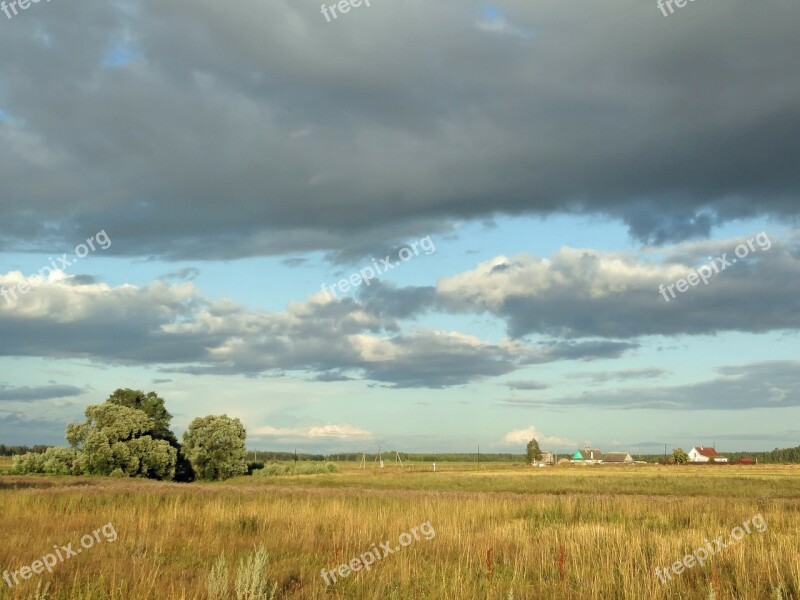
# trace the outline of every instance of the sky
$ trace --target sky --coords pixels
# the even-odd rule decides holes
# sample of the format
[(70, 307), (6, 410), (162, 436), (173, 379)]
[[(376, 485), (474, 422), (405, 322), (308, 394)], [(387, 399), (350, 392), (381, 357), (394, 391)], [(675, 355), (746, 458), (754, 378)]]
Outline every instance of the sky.
[(714, 444), (721, 451), (752, 451), (800, 445), (800, 202), (800, 81), (797, 1), (707, 0), (663, 14), (655, 1), (575, 2), (374, 0), (327, 19), (319, 3), (305, 0), (158, 0), (87, 3), (57, 0), (0, 17), (0, 259), (0, 444), (64, 444), (64, 427), (120, 387), (154, 391), (165, 399), (179, 435), (195, 417), (224, 413), (243, 420), (250, 449), (375, 453), (378, 447), (412, 452), (521, 452), (533, 436), (544, 449), (564, 453), (585, 446), (641, 453)]

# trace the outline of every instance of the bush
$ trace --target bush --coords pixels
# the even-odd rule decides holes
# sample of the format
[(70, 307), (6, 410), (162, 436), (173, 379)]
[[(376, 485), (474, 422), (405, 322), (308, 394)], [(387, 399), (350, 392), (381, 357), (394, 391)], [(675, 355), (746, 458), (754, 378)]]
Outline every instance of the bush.
[[(277, 581), (270, 588), (267, 572), (267, 552), (262, 546), (255, 552), (240, 560), (235, 577), (235, 594), (237, 600), (274, 600), (277, 592)], [(216, 562), (211, 569), (207, 577), (208, 600), (226, 600), (232, 597), (229, 591), (230, 577), (226, 559), (224, 554), (219, 556)]]
[(324, 464), (309, 462), (290, 464), (272, 463), (265, 465), (264, 468), (254, 471), (252, 475), (265, 477), (274, 476), (287, 476), (310, 475), (330, 473), (338, 472), (338, 468), (335, 464), (329, 463)]
[(230, 598), (229, 585), (229, 573), (224, 554), (220, 555), (208, 574), (207, 587), (209, 600), (227, 600)]
[(42, 454), (29, 453), (15, 459), (14, 463), (11, 469), (11, 473), (20, 475), (29, 474), (70, 475), (80, 475), (80, 453), (74, 449), (63, 447), (50, 447)]
[[(267, 562), (267, 555), (266, 550), (262, 547), (245, 559), (240, 559), (235, 581), (235, 590), (237, 600), (261, 600), (268, 598), (269, 587), (266, 570)], [(269, 598), (274, 598), (276, 586), (274, 586)]]

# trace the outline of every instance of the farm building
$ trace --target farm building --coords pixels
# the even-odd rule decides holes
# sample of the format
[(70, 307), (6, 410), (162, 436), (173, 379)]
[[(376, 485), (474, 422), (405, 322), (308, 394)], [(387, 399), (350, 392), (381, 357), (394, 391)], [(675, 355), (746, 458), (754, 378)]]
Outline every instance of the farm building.
[(582, 464), (599, 464), (603, 462), (603, 454), (598, 449), (584, 448), (583, 450), (579, 450), (571, 457), (571, 462)]
[(720, 455), (716, 452), (715, 448), (699, 446), (700, 447), (693, 447), (688, 454), (689, 461), (693, 463), (702, 463), (709, 462), (712, 458), (714, 462), (728, 463), (728, 458)]
[(604, 464), (633, 464), (634, 461), (632, 455), (628, 452), (609, 452), (604, 455)]
[(554, 454), (548, 451), (543, 451), (541, 460), (537, 461), (534, 460), (532, 463), (533, 466), (547, 466), (554, 465), (556, 461)]

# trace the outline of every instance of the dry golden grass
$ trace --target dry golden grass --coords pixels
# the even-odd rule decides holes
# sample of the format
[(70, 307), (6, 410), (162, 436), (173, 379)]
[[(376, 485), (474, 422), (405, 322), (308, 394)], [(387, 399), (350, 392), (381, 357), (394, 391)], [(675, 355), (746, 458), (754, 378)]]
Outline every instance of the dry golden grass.
[[(800, 467), (522, 469), (490, 466), (482, 471), (454, 470), (434, 474), (394, 470), (360, 472), (351, 468), (337, 474), (287, 478), (243, 478), (229, 483), (180, 485), (145, 481), (71, 478), (0, 477), (0, 566), (11, 570), (30, 564), (57, 544), (76, 543), (81, 536), (112, 521), (119, 536), (115, 543), (102, 543), (56, 566), (53, 574), (36, 575), (14, 588), (0, 587), (0, 598), (33, 599), (38, 581), (50, 582), (50, 599), (205, 599), (208, 571), (222, 552), (232, 565), (261, 545), (269, 552), (269, 578), (278, 582), (277, 599), (507, 599), (521, 599), (778, 598), (800, 598)], [(760, 512), (769, 527), (764, 533), (753, 533), (663, 586), (655, 575), (655, 566), (667, 567), (711, 539), (724, 534)], [(433, 541), (420, 540), (327, 589), (319, 571), (333, 568), (389, 539), (396, 546), (398, 535), (429, 520), (437, 532)]]

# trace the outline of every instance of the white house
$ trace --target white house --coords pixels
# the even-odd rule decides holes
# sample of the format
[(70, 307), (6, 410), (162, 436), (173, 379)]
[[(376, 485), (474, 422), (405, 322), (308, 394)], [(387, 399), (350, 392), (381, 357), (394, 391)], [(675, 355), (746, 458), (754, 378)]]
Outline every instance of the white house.
[(712, 458), (714, 462), (727, 463), (729, 458), (720, 455), (716, 452), (715, 448), (699, 446), (700, 447), (693, 447), (688, 454), (689, 461), (693, 463), (703, 463), (708, 462)]

